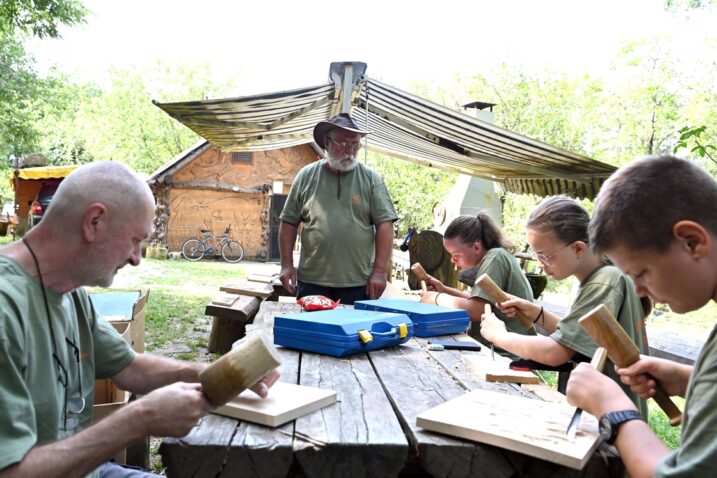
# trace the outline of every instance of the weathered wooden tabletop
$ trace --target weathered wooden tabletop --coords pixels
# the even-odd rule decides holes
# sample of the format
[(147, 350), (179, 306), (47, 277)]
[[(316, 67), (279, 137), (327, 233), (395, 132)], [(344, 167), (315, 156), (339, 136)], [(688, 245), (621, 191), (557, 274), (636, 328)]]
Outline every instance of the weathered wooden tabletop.
[[(403, 345), (344, 358), (337, 358), (279, 347), (282, 356), (281, 381), (337, 390), (339, 402), (274, 429), (215, 415), (206, 416), (189, 435), (180, 439), (165, 439), (159, 449), (169, 477), (302, 477), (386, 477), (409, 476), (460, 477), (519, 477), (523, 476), (580, 477), (622, 476), (624, 472), (618, 459), (604, 459), (597, 452), (582, 471), (578, 471), (496, 447), (452, 438), (423, 430), (416, 426), (416, 415), (471, 390), (488, 389), (540, 399), (517, 385), (481, 382), (461, 359), (461, 353), (491, 353), (452, 351), (431, 352), (427, 350), (427, 339), (414, 338)], [(271, 335), (274, 315), (299, 311), (297, 304), (264, 302), (253, 324), (247, 327), (247, 334), (264, 333)]]

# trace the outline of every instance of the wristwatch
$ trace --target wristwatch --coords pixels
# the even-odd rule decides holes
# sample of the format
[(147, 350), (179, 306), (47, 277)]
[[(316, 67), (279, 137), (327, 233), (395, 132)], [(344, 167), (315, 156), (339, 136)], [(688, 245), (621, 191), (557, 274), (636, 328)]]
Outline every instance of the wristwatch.
[(616, 438), (619, 427), (624, 423), (631, 420), (643, 420), (642, 416), (638, 411), (632, 410), (624, 410), (622, 411), (616, 411), (607, 413), (600, 417), (599, 422), (599, 433), (604, 442), (611, 445), (613, 444)]

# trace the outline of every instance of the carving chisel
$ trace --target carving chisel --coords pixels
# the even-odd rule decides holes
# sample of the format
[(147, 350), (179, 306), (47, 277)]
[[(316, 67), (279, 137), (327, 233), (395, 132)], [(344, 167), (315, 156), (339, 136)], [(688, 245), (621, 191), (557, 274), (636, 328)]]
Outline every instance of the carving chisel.
[[(607, 358), (607, 353), (606, 349), (602, 347), (598, 347), (595, 351), (592, 359), (590, 363), (597, 371), (602, 372)], [(576, 408), (571, 420), (565, 433), (569, 439), (573, 439), (580, 424), (582, 412), (582, 409)]]

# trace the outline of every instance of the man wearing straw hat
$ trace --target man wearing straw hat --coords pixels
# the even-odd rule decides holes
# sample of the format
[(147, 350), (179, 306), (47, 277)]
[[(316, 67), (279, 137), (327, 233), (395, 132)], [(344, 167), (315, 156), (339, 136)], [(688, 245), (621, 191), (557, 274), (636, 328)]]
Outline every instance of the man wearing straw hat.
[[(357, 161), (357, 154), (361, 146), (361, 138), (368, 133), (357, 126), (348, 113), (342, 113), (314, 126), (314, 141), (327, 152), (325, 159), (307, 165), (297, 174), (280, 217), (281, 221), (279, 236), (281, 259), (281, 281), (287, 291), (300, 297), (311, 295), (322, 295), (351, 305), (357, 300), (380, 297), (386, 287), (388, 266), (394, 237), (393, 224), (397, 216), (385, 184), (377, 172)], [(298, 270), (294, 266), (293, 249), (301, 222), (303, 226), (301, 237), (302, 248)]]

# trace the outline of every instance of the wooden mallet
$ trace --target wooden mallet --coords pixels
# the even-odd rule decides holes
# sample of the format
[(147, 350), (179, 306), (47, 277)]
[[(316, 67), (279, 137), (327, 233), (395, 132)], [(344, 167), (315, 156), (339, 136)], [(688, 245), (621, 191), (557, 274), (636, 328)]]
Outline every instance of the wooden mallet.
[(200, 372), (199, 377), (204, 393), (212, 404), (216, 406), (221, 406), (234, 398), (240, 393), (257, 382), (268, 373), (280, 365), (281, 361), (278, 351), (264, 334), (256, 334), (241, 342), (239, 346), (229, 352)]
[[(589, 334), (600, 346), (605, 348), (611, 361), (619, 367), (623, 368), (631, 365), (640, 358), (640, 352), (638, 348), (606, 307), (601, 304), (582, 317), (578, 321)], [(681, 412), (662, 388), (656, 382), (656, 392), (653, 398), (670, 419), (670, 425), (675, 426), (681, 423)]]
[[(494, 302), (499, 303), (509, 300), (509, 298), (505, 292), (497, 286), (493, 280), (486, 274), (483, 274), (477, 278), (475, 283), (492, 298)], [(530, 329), (533, 325), (533, 321), (520, 311), (516, 309), (516, 316), (521, 322), (526, 329)]]
[(428, 290), (426, 285), (429, 281), (429, 277), (423, 268), (421, 264), (417, 262), (412, 265), (411, 269), (421, 285), (421, 289), (425, 292)]

